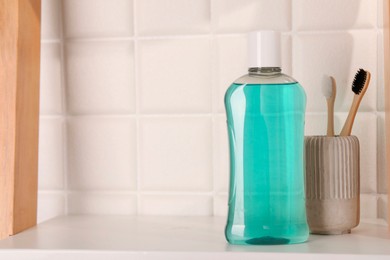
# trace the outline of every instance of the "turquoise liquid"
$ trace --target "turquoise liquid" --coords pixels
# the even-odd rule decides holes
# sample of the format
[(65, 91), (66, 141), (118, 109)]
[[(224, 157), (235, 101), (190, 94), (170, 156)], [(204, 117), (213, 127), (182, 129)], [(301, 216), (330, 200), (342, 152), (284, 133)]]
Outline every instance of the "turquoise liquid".
[(303, 89), (296, 81), (282, 84), (232, 84), (226, 93), (225, 100), (230, 150), (230, 178), (228, 218), (225, 233), (226, 238), (230, 244), (285, 244), (300, 243), (307, 240), (309, 233), (306, 217), (304, 183), (304, 163), (303, 159), (304, 147), (304, 120), (306, 97)]

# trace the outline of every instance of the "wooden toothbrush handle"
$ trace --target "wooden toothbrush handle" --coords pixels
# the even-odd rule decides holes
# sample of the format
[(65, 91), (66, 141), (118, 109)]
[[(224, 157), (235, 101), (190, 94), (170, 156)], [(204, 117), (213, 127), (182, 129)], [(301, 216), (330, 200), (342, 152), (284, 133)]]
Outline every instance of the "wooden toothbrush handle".
[(354, 95), (353, 103), (352, 104), (347, 118), (340, 134), (340, 136), (348, 136), (351, 134), (352, 128), (357, 111), (361, 100), (363, 96), (364, 95)]
[(329, 100), (327, 101), (328, 105), (328, 109), (327, 128), (327, 136), (331, 137), (334, 136), (334, 100)]

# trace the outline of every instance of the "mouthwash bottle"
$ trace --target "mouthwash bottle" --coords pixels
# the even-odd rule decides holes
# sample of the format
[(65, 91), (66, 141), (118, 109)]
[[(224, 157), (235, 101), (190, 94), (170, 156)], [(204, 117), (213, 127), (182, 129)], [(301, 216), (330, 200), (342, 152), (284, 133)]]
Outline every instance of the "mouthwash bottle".
[(249, 34), (249, 73), (237, 79), (227, 90), (225, 97), (230, 154), (230, 178), (228, 218), (225, 233), (227, 241), (232, 244), (261, 244), (265, 245), (301, 243), (307, 240), (309, 233), (306, 216), (304, 181), (304, 125), (306, 98), (304, 90), (297, 81), (281, 72), (280, 33), (272, 31), (260, 31)]

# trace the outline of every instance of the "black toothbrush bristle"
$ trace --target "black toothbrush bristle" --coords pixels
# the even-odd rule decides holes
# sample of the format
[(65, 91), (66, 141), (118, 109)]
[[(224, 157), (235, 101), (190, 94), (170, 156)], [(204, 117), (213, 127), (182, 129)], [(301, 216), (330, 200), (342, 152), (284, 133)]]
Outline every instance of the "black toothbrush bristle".
[(361, 69), (359, 69), (355, 75), (352, 85), (352, 91), (357, 95), (359, 95), (363, 88), (365, 84), (367, 77), (367, 73), (365, 70)]

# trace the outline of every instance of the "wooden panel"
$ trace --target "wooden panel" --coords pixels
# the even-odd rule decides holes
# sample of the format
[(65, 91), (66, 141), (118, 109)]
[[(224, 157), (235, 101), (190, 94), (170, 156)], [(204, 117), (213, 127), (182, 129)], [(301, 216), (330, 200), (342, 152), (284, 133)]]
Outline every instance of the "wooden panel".
[(0, 0), (0, 126), (0, 239), (12, 235), (36, 224), (37, 190), (38, 136), (39, 98), (40, 38), (40, 13), (41, 5), (40, 0)]
[[(383, 9), (384, 11), (384, 68), (385, 95), (385, 125), (386, 131), (385, 129), (386, 135), (386, 164), (388, 195), (388, 203), (387, 208), (388, 212), (387, 217), (388, 215), (388, 223), (390, 220), (390, 32), (389, 27), (390, 11), (390, 7), (389, 0), (383, 1), (384, 7)], [(389, 226), (389, 232), (390, 230), (390, 224)]]

